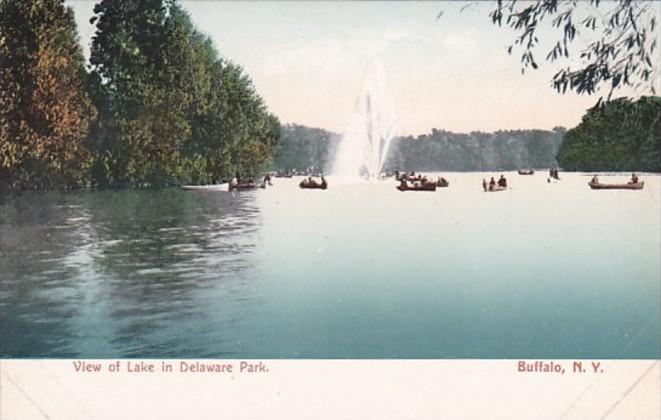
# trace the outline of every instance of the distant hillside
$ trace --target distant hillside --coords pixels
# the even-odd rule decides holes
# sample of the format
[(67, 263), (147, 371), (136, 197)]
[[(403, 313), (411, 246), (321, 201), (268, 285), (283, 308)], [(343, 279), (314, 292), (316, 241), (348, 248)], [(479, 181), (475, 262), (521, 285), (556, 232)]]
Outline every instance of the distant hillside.
[[(509, 170), (525, 168), (546, 168), (558, 166), (555, 157), (562, 142), (566, 129), (558, 127), (552, 131), (538, 130), (524, 130), (500, 131), (493, 133), (474, 132), (467, 134), (452, 133), (448, 131), (433, 129), (430, 134), (415, 137), (410, 136), (397, 138), (392, 141), (385, 168), (391, 170), (397, 169), (407, 171), (464, 171)], [(281, 136), (272, 167), (277, 170), (315, 168), (329, 173), (337, 146), (341, 138), (338, 134), (321, 129), (295, 125), (289, 125), (281, 127)]]

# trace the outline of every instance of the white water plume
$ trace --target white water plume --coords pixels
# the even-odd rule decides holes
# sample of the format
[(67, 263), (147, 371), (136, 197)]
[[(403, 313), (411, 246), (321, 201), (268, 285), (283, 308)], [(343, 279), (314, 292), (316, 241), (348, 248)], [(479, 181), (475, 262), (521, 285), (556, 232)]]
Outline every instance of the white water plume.
[(396, 134), (397, 118), (386, 88), (385, 71), (380, 63), (375, 62), (370, 65), (363, 84), (363, 89), (357, 99), (355, 108), (349, 119), (347, 129), (343, 135), (336, 154), (332, 174), (349, 177), (363, 176), (375, 180), (380, 174), (386, 159), (391, 140)]

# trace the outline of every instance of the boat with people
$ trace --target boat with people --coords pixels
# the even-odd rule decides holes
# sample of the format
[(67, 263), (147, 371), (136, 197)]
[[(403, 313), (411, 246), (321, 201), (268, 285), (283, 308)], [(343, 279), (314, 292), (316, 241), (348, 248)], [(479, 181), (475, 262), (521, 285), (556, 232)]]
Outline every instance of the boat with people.
[(309, 177), (303, 180), (299, 183), (299, 187), (303, 189), (320, 189), (325, 190), (329, 187), (328, 186), (327, 182), (323, 176), (321, 176), (321, 182), (318, 182), (311, 177)]
[(483, 190), (486, 192), (494, 192), (503, 191), (507, 189), (507, 180), (502, 173), (500, 177), (497, 182), (493, 176), (488, 183), (484, 178), (482, 184)]
[(615, 184), (606, 184), (599, 182), (597, 174), (591, 179), (588, 183), (591, 189), (615, 189), (638, 190), (642, 190), (644, 187), (644, 181), (640, 181), (634, 172), (629, 182), (625, 183)]
[(532, 175), (534, 174), (534, 170), (530, 169), (531, 170), (519, 170), (517, 171), (519, 175)]

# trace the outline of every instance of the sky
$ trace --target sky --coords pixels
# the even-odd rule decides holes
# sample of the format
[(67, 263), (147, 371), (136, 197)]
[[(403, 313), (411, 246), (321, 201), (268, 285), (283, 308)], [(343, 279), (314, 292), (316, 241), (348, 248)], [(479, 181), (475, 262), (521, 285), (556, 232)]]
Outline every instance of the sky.
[[(551, 129), (556, 126), (572, 127), (578, 124), (584, 112), (598, 100), (597, 96), (580, 96), (573, 93), (558, 94), (551, 87), (552, 76), (559, 69), (558, 65), (542, 61), (548, 49), (543, 46), (536, 55), (541, 68), (521, 74), (520, 53), (508, 54), (506, 50), (514, 39), (512, 30), (491, 25), (489, 15), (492, 2), (302, 2), (198, 1), (182, 1), (197, 28), (211, 37), (221, 56), (243, 67), (270, 110), (284, 123), (294, 123), (341, 132), (345, 131), (358, 98), (376, 66), (383, 70), (385, 82), (383, 95), (396, 113), (399, 135), (416, 135), (430, 132), (432, 128), (461, 132), (513, 129)], [(95, 1), (67, 1), (76, 14), (81, 41), (87, 53), (94, 31), (89, 22)], [(627, 90), (618, 95), (638, 96), (642, 93)], [(576, 47), (590, 40), (580, 34)]]

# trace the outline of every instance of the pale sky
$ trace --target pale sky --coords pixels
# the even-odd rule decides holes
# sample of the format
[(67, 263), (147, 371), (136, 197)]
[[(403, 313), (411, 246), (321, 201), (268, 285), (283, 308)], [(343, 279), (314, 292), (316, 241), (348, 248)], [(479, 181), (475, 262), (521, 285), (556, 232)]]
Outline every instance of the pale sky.
[[(510, 30), (493, 26), (488, 16), (493, 2), (256, 2), (183, 1), (183, 5), (198, 29), (211, 37), (221, 56), (241, 65), (250, 77), (270, 110), (284, 123), (295, 123), (344, 132), (370, 63), (378, 61), (385, 72), (387, 89), (397, 116), (400, 134), (424, 134), (435, 128), (459, 132), (538, 128), (549, 129), (559, 125), (573, 128), (587, 109), (596, 102), (598, 96), (559, 95), (551, 88), (550, 81), (559, 66), (544, 62), (547, 47), (536, 52), (540, 69), (520, 74), (520, 52), (508, 56), (506, 49), (514, 39)], [(89, 23), (95, 1), (66, 1), (75, 11), (82, 43), (88, 49), (94, 29)], [(634, 91), (622, 91), (619, 95), (638, 96)], [(579, 42), (589, 41), (580, 34)]]

